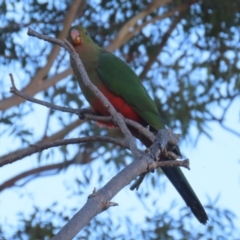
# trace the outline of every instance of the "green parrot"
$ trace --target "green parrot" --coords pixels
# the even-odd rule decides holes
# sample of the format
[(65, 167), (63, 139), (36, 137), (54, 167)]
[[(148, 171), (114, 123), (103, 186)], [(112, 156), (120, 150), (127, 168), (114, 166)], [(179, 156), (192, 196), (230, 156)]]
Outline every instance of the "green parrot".
[[(113, 54), (103, 49), (94, 43), (86, 29), (81, 26), (72, 26), (68, 33), (68, 40), (79, 55), (82, 62), (91, 81), (107, 98), (119, 113), (121, 113), (124, 117), (135, 121), (145, 126), (150, 126), (150, 130), (155, 133), (164, 127), (160, 119), (159, 113), (155, 104), (149, 95), (136, 74), (125, 62)], [(201, 203), (179, 167), (172, 168), (162, 168), (162, 170), (174, 186), (198, 220), (203, 224), (206, 224), (208, 217)], [(81, 88), (82, 92), (96, 114), (104, 116), (109, 116), (109, 112), (100, 101), (84, 84), (73, 60), (71, 58), (71, 64), (74, 74), (78, 81)], [(132, 128), (130, 128), (133, 135), (141, 140), (149, 147), (151, 143)], [(181, 156), (180, 149), (176, 147), (175, 151), (178, 156)]]

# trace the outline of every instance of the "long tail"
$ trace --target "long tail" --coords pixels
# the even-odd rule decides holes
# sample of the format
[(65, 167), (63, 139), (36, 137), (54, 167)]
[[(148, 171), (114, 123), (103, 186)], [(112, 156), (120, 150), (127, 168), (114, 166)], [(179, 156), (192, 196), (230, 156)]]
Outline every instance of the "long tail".
[[(181, 196), (184, 200), (187, 205), (191, 210), (200, 223), (205, 224), (207, 223), (208, 217), (202, 205), (194, 191), (179, 167), (169, 167), (167, 168), (162, 168), (163, 171), (168, 178)], [(146, 137), (142, 135), (135, 129), (129, 127), (130, 130), (134, 136), (142, 141), (146, 146), (150, 146), (152, 144)], [(178, 156), (182, 156), (180, 150), (177, 145), (177, 147), (175, 147), (174, 151)]]
[(163, 171), (168, 178), (179, 193), (193, 213), (200, 223), (205, 224), (207, 223), (208, 217), (202, 205), (191, 186), (190, 185), (179, 167), (169, 168), (171, 167), (167, 168), (162, 168)]

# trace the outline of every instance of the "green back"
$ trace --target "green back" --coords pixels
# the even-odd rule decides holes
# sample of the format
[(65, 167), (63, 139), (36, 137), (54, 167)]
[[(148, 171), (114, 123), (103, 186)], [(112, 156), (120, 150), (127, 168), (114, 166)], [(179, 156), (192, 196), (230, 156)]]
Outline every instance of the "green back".
[(156, 105), (148, 94), (138, 77), (132, 69), (122, 60), (111, 53), (103, 50), (99, 55), (99, 59), (98, 63), (97, 70), (102, 80), (107, 87), (116, 94), (124, 99), (129, 105), (133, 107), (136, 111), (146, 122), (150, 126), (157, 130), (163, 128)]

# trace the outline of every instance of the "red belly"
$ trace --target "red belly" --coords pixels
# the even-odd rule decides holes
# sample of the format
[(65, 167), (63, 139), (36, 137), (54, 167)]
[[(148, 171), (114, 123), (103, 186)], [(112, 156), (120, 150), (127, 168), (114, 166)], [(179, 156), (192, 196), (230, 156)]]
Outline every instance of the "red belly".
[[(137, 112), (127, 103), (122, 99), (124, 98), (115, 95), (104, 86), (101, 90), (101, 91), (105, 96), (111, 103), (113, 105), (117, 112), (121, 113), (124, 117), (140, 123), (142, 123), (144, 122)], [(92, 107), (95, 112), (100, 114), (104, 116), (109, 116), (110, 114), (100, 101), (101, 100), (96, 99), (93, 104)], [(97, 122), (101, 125), (105, 125), (109, 127), (112, 127), (115, 126), (111, 123), (109, 123)]]

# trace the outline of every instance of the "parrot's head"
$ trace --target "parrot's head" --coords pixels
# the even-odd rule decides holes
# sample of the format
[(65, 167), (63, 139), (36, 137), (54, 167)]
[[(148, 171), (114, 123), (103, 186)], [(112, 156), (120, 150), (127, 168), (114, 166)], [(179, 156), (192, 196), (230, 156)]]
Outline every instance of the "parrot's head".
[(86, 44), (93, 43), (93, 41), (89, 35), (87, 30), (81, 26), (79, 24), (78, 26), (74, 26), (69, 29), (68, 36), (67, 38), (70, 43), (74, 46), (78, 45), (79, 46)]

